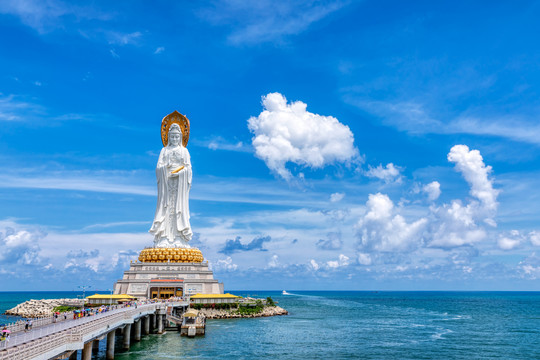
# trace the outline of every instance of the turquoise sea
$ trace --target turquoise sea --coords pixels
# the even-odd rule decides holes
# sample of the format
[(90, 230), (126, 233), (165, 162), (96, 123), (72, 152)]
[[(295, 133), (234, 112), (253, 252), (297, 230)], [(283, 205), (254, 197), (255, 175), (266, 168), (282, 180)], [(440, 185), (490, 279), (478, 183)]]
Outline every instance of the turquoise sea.
[[(289, 316), (247, 319), (208, 320), (206, 337), (191, 339), (181, 337), (175, 332), (144, 337), (140, 343), (135, 343), (128, 352), (117, 354), (116, 359), (124, 360), (147, 359), (384, 359), (540, 359), (540, 292), (366, 292), (350, 291), (329, 292), (288, 291), (293, 295), (283, 295), (279, 292), (264, 291), (232, 292), (236, 294), (263, 297), (271, 296), (290, 312)], [(0, 308), (2, 312), (20, 302), (32, 298), (76, 297), (79, 293), (68, 292), (18, 293), (0, 292)], [(104, 341), (95, 359), (104, 359)]]

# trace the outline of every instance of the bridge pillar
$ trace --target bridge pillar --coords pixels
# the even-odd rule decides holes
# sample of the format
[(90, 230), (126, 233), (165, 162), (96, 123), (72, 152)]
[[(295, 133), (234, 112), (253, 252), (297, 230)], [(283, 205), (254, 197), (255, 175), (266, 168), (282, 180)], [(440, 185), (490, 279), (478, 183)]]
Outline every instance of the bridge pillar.
[(145, 316), (144, 319), (144, 329), (143, 334), (146, 335), (150, 334), (150, 316)]
[(90, 342), (85, 343), (82, 351), (82, 355), (81, 359), (84, 360), (91, 360), (92, 354), (93, 341), (88, 341)]
[(163, 321), (163, 315), (159, 314), (157, 314), (157, 320), (158, 324), (157, 331), (158, 334), (163, 334), (164, 330)]
[(107, 334), (107, 341), (106, 356), (106, 360), (113, 360), (114, 358), (115, 337), (115, 330), (111, 331)]
[(123, 349), (125, 350), (129, 350), (130, 346), (131, 328), (131, 324), (127, 324), (124, 329), (123, 340)]
[(77, 353), (78, 351), (76, 350), (74, 351), (73, 351), (68, 360), (77, 360)]
[(154, 332), (156, 331), (157, 327), (157, 316), (156, 314), (152, 314), (150, 315), (151, 321), (151, 331)]
[(135, 325), (134, 340), (137, 342), (141, 341), (141, 319), (139, 319), (133, 324)]
[(100, 340), (96, 339), (94, 341), (93, 339), (92, 346), (92, 351), (93, 353), (97, 353), (99, 350), (99, 341)]

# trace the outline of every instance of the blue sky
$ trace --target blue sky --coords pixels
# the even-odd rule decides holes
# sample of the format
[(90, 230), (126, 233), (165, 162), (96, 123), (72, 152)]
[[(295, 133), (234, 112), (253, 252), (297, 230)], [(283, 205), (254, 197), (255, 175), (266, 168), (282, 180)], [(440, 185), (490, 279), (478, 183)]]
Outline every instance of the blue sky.
[(70, 290), (82, 284), (108, 290), (142, 248), (153, 244), (148, 230), (153, 219), (157, 192), (154, 171), (161, 145), (160, 119), (177, 109), (191, 120), (190, 152), (194, 171), (190, 205), (195, 246), (200, 248), (226, 289), (540, 290), (540, 123), (538, 119), (540, 86), (538, 2), (502, 3), (484, 2), (300, 1), (124, 2), (8, 1), (0, 3), (0, 186), (0, 258), (1, 290)]

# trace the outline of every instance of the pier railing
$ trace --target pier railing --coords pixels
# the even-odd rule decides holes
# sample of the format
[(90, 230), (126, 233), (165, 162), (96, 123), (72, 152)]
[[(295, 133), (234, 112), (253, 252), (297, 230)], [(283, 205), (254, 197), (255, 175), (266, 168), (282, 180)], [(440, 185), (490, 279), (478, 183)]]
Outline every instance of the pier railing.
[(84, 317), (77, 320), (58, 323), (15, 336), (13, 336), (9, 342), (3, 341), (0, 350), (0, 360), (24, 360), (31, 359), (51, 351), (62, 346), (66, 346), (71, 343), (78, 342), (82, 342), (85, 334), (91, 334), (101, 329), (105, 329), (109, 330), (107, 326), (118, 322), (125, 321), (129, 322), (139, 314), (139, 313), (157, 309), (166, 305), (165, 303), (154, 303), (135, 307), (121, 308), (110, 311), (89, 317)]

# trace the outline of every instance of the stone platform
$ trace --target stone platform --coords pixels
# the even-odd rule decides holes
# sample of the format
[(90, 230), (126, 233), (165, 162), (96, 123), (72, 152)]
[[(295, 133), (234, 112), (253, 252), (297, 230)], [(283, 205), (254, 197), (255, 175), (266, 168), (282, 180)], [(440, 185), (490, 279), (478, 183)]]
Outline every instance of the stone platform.
[(129, 270), (125, 271), (123, 278), (115, 283), (114, 290), (114, 294), (126, 294), (140, 298), (168, 298), (176, 296), (192, 295), (197, 293), (212, 294), (223, 294), (224, 290), (223, 283), (219, 283), (213, 276), (213, 272), (208, 267), (208, 262), (171, 262), (170, 260), (165, 262), (151, 262), (147, 261), (143, 262), (139, 261), (131, 263)]

